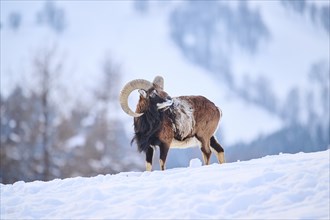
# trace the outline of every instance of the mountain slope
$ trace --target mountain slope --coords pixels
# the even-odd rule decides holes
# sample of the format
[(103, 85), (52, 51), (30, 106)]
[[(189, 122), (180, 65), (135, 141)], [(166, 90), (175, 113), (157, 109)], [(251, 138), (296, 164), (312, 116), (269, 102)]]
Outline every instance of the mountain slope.
[(151, 218), (174, 219), (200, 219), (204, 218), (225, 219), (241, 218), (248, 219), (266, 218), (279, 219), (287, 218), (312, 219), (329, 219), (329, 150), (321, 152), (313, 153), (283, 154), (242, 162), (230, 163), (222, 165), (214, 164), (207, 166), (200, 166), (200, 161), (196, 159), (191, 160), (189, 167), (150, 172), (128, 172), (115, 175), (101, 175), (89, 178), (76, 177), (62, 180), (58, 179), (48, 182), (37, 181), (28, 183), (18, 182), (12, 185), (1, 185), (1, 219), (28, 219), (32, 218), (47, 219), (106, 219), (137, 218), (146, 219)]

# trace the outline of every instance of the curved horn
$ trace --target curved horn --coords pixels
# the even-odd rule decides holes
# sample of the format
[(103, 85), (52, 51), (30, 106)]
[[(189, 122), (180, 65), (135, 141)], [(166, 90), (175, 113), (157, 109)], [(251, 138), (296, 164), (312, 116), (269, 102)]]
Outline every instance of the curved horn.
[(156, 76), (153, 81), (153, 83), (158, 85), (163, 91), (164, 88), (164, 80), (162, 76)]
[(137, 89), (142, 89), (147, 90), (152, 87), (152, 83), (146, 80), (142, 79), (137, 79), (129, 82), (124, 86), (120, 93), (120, 105), (124, 112), (133, 117), (139, 117), (144, 114), (142, 113), (136, 113), (130, 109), (130, 108), (128, 104), (128, 98), (131, 92)]

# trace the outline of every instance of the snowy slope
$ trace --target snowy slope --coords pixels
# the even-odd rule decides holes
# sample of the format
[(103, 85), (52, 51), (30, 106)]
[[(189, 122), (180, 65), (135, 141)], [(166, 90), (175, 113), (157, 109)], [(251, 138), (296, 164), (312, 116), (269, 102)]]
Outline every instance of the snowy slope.
[(164, 171), (120, 173), (116, 175), (101, 175), (89, 178), (80, 177), (62, 180), (58, 179), (48, 182), (37, 181), (28, 183), (18, 182), (12, 185), (1, 185), (1, 219), (120, 219), (125, 218), (133, 219), (137, 218), (144, 219), (154, 218), (171, 219), (231, 219), (235, 218), (254, 219), (329, 219), (329, 156), (330, 150), (326, 151), (313, 153), (284, 154), (266, 157), (249, 161), (224, 164), (224, 165), (213, 164), (209, 166), (201, 166), (198, 159), (192, 160), (188, 168), (177, 168)]

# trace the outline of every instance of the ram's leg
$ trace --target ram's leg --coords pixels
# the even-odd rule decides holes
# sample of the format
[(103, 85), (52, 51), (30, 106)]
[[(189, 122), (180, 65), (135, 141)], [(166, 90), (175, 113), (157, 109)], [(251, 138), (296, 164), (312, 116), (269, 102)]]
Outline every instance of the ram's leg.
[(151, 171), (152, 169), (152, 163), (154, 150), (153, 148), (149, 146), (147, 149), (146, 154), (146, 171)]
[(213, 135), (210, 140), (210, 144), (211, 148), (215, 150), (216, 158), (217, 156), (218, 161), (220, 164), (225, 163), (224, 149), (222, 147), (215, 138)]
[(205, 139), (197, 136), (197, 138), (201, 143), (201, 149), (203, 157), (204, 163), (205, 165), (209, 165), (210, 163), (211, 150), (210, 149), (210, 141), (209, 139)]
[(159, 162), (160, 164), (160, 168), (161, 170), (165, 170), (165, 164), (167, 156), (169, 150), (169, 146), (167, 144), (161, 143), (159, 147), (160, 151), (160, 158)]
[(211, 151), (205, 151), (202, 147), (201, 150), (202, 148), (202, 152), (204, 163), (205, 165), (209, 165), (210, 163), (210, 161)]

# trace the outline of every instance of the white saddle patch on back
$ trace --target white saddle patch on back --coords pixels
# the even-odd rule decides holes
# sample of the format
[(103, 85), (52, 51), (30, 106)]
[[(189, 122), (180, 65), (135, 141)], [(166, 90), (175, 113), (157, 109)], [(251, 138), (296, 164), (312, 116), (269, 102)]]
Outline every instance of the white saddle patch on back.
[(190, 135), (195, 127), (194, 110), (189, 102), (187, 100), (177, 97), (179, 98), (173, 98), (173, 111), (176, 117), (175, 119), (174, 132), (179, 133), (180, 137), (184, 138)]

